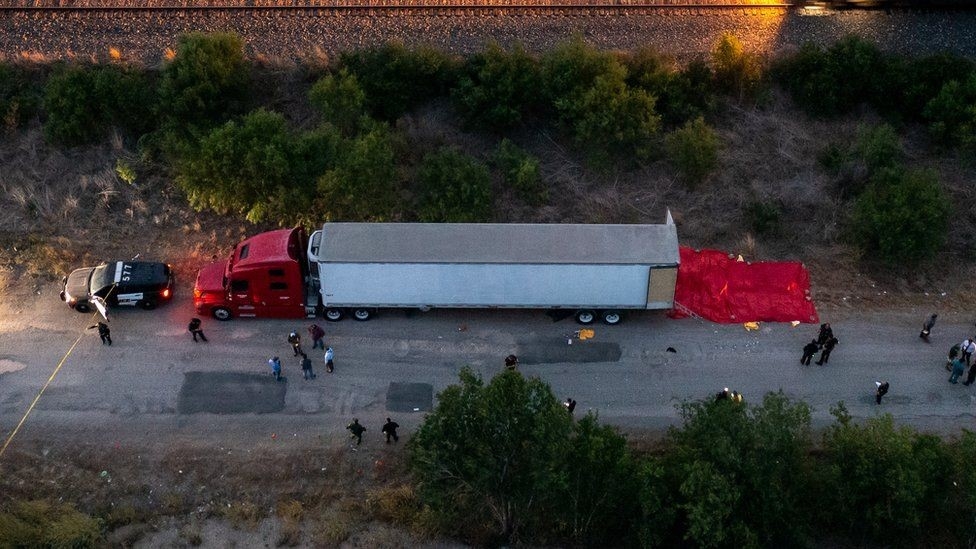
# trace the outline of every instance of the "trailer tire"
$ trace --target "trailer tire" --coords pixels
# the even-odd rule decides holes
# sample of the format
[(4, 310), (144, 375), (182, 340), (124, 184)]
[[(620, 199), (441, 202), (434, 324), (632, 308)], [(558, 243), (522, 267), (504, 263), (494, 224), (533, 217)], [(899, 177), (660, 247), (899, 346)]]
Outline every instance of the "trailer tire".
[(328, 321), (333, 322), (338, 322), (343, 318), (344, 314), (344, 310), (337, 308), (326, 308), (323, 313), (324, 318)]
[(372, 313), (369, 309), (361, 308), (353, 310), (353, 317), (358, 321), (369, 321), (372, 317)]
[(581, 310), (576, 313), (576, 320), (579, 324), (586, 325), (592, 324), (596, 318), (596, 314), (590, 310)]
[(231, 319), (232, 315), (231, 311), (227, 308), (223, 307), (216, 307), (211, 311), (212, 317), (219, 321), (226, 321)]
[(87, 313), (91, 310), (88, 304), (84, 303), (79, 303), (74, 306), (74, 310), (80, 313)]
[(603, 322), (608, 325), (615, 325), (621, 323), (622, 317), (619, 311), (611, 310), (609, 311), (603, 311), (602, 314)]

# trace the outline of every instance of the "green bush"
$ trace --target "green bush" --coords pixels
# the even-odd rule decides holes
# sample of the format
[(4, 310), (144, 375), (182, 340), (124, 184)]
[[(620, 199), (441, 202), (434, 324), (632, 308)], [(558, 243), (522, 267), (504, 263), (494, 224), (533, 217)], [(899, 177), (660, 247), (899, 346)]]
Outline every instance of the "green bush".
[(494, 131), (503, 131), (519, 125), (527, 112), (539, 102), (538, 91), (541, 84), (539, 63), (519, 44), (507, 51), (492, 41), (483, 51), (471, 56), (462, 68), (456, 84), (451, 92), (456, 108), (469, 126)]
[(870, 174), (876, 173), (882, 169), (893, 168), (900, 164), (903, 156), (903, 152), (898, 135), (890, 125), (884, 124), (874, 127), (860, 129), (856, 146), (857, 153), (863, 160)]
[(180, 138), (198, 137), (213, 127), (244, 111), (251, 92), (249, 71), (243, 55), (243, 42), (237, 35), (226, 33), (206, 34), (195, 32), (180, 36), (174, 59), (165, 64), (159, 89), (160, 99), (160, 114), (165, 128)]
[(318, 180), (314, 208), (325, 220), (348, 221), (388, 221), (393, 218), (400, 203), (393, 138), (385, 126), (377, 125), (374, 129), (358, 137), (347, 140), (341, 145), (334, 168), (328, 171)]
[(9, 502), (0, 514), (0, 547), (41, 547), (83, 549), (97, 547), (101, 539), (101, 526), (98, 520), (75, 510), (73, 506), (66, 504), (55, 504), (45, 501)]
[(323, 114), (325, 120), (335, 125), (347, 135), (355, 134), (358, 130), (365, 112), (366, 96), (356, 77), (345, 69), (341, 69), (335, 74), (330, 74), (317, 81), (312, 87), (309, 93), (310, 102)]
[(818, 153), (817, 160), (819, 165), (828, 173), (832, 175), (838, 175), (844, 167), (849, 162), (849, 155), (846, 148), (842, 147), (838, 143), (830, 142)]
[(926, 104), (936, 97), (945, 85), (951, 81), (966, 81), (976, 70), (976, 64), (972, 60), (946, 53), (917, 58), (912, 58), (899, 62), (891, 61), (892, 71), (900, 71), (903, 84), (899, 89), (891, 89), (886, 95), (892, 100), (898, 102), (896, 107), (900, 115), (910, 120), (922, 120)]
[(950, 206), (935, 173), (930, 171), (906, 171), (902, 168), (889, 168), (880, 171), (872, 177), (866, 189), (857, 199), (852, 224), (854, 238), (868, 254), (888, 264), (912, 264), (931, 257), (943, 246), (947, 234)]
[(701, 61), (693, 61), (680, 70), (676, 69), (674, 62), (650, 48), (643, 48), (625, 59), (628, 74), (627, 81), (629, 86), (642, 89), (652, 96), (656, 98), (655, 109), (660, 113), (663, 124), (673, 127), (707, 114), (713, 110), (715, 101), (713, 74), (709, 66)]
[(562, 126), (570, 131), (578, 145), (587, 151), (592, 161), (604, 165), (614, 158), (645, 160), (651, 155), (654, 141), (660, 126), (660, 118), (655, 111), (655, 99), (644, 90), (629, 87), (626, 82), (626, 68), (611, 54), (599, 51), (587, 45), (578, 36), (546, 54), (542, 60), (542, 70), (545, 93)]
[(39, 88), (33, 81), (30, 73), (22, 67), (4, 63), (0, 63), (0, 122), (6, 129), (14, 129), (23, 126), (35, 113), (40, 102), (41, 94)]
[(754, 97), (759, 90), (763, 75), (761, 61), (757, 55), (745, 52), (739, 40), (732, 33), (724, 32), (711, 52), (714, 71), (714, 77), (717, 89), (741, 99), (748, 97)]
[(976, 152), (976, 73), (972, 73), (965, 81), (952, 80), (944, 85), (936, 97), (930, 100), (926, 106), (923, 115), (929, 125), (930, 132), (936, 141), (944, 145), (956, 145)]
[(719, 141), (715, 132), (702, 119), (698, 118), (673, 131), (665, 137), (665, 148), (668, 159), (677, 169), (684, 179), (692, 185), (702, 182), (717, 166), (718, 158)]
[(744, 214), (747, 224), (753, 232), (760, 235), (773, 234), (778, 232), (780, 227), (781, 213), (779, 206), (771, 202), (756, 201), (747, 205), (744, 209)]
[(492, 194), (489, 170), (482, 164), (469, 156), (457, 151), (445, 148), (424, 158), (417, 174), (417, 180), (419, 191), (418, 214), (421, 221), (430, 222), (486, 222), (491, 218)]
[(280, 114), (259, 110), (246, 115), (241, 121), (230, 121), (205, 135), (194, 152), (183, 158), (178, 166), (177, 182), (186, 193), (191, 205), (198, 209), (211, 209), (220, 213), (240, 213), (253, 222), (274, 220), (283, 223), (289, 223), (305, 210), (314, 190), (313, 182), (309, 180), (296, 180), (292, 175), (297, 171), (294, 164), (297, 138), (288, 130), (284, 119)]
[(499, 169), (503, 174), (506, 182), (518, 195), (526, 203), (533, 206), (540, 206), (548, 199), (548, 189), (542, 184), (539, 160), (530, 155), (506, 138), (501, 141), (494, 155), (494, 160)]
[(444, 53), (429, 47), (407, 48), (402, 43), (390, 43), (381, 47), (344, 53), (340, 56), (340, 65), (356, 76), (365, 93), (367, 106), (374, 115), (384, 120), (393, 121), (420, 104), (447, 93), (449, 84), (454, 81), (456, 69), (454, 61)]
[(44, 105), (47, 116), (45, 123), (45, 133), (51, 141), (71, 146), (86, 144), (106, 137), (112, 127), (119, 127), (139, 136), (152, 128), (151, 107), (155, 101), (150, 83), (145, 73), (133, 69), (111, 65), (97, 66), (61, 66), (49, 79), (45, 88)]

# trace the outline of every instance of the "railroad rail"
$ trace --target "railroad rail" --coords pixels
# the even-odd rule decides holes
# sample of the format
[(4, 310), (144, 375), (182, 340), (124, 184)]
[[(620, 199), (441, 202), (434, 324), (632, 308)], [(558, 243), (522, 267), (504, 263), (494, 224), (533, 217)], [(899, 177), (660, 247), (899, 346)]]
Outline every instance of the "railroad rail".
[(392, 0), (379, 3), (312, 3), (275, 5), (254, 3), (236, 4), (183, 5), (175, 4), (134, 6), (108, 5), (80, 6), (76, 5), (56, 6), (0, 6), (0, 17), (16, 15), (54, 15), (70, 17), (94, 17), (148, 15), (202, 16), (241, 13), (298, 16), (387, 16), (391, 17), (410, 16), (589, 16), (648, 15), (713, 15), (717, 13), (755, 13), (787, 10), (796, 6), (795, 2), (660, 2), (623, 1), (615, 2), (538, 2), (467, 2), (454, 0), (442, 3)]

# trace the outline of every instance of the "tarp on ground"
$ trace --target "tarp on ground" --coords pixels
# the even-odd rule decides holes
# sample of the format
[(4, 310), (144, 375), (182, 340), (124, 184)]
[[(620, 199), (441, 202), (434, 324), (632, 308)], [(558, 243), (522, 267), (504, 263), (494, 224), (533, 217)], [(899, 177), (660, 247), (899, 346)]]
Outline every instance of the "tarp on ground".
[(676, 306), (671, 317), (679, 318), (687, 315), (682, 312), (682, 307), (707, 320), (719, 323), (739, 323), (762, 321), (818, 323), (818, 316), (811, 298), (809, 275), (801, 262), (742, 262), (725, 252), (714, 250), (697, 250), (686, 247), (679, 247), (680, 258), (675, 293)]

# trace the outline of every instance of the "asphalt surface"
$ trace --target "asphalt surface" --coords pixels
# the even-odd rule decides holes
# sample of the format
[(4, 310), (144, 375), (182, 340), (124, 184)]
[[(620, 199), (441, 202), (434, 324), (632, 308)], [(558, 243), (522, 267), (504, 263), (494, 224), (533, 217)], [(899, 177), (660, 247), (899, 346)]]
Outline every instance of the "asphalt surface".
[[(762, 324), (759, 331), (749, 332), (740, 325), (717, 325), (692, 319), (672, 320), (660, 312), (631, 313), (617, 326), (594, 325), (595, 339), (567, 343), (578, 326), (570, 319), (554, 322), (541, 311), (463, 310), (408, 314), (391, 310), (368, 321), (317, 322), (327, 330), (326, 343), (335, 349), (335, 373), (325, 373), (322, 350), (310, 351), (317, 378), (305, 381), (285, 337), (292, 329), (304, 334), (310, 321), (257, 320), (203, 321), (209, 343), (194, 343), (185, 327), (193, 312), (188, 296), (153, 311), (117, 310), (110, 315), (114, 345), (102, 345), (95, 331), (85, 329), (95, 321), (92, 315), (73, 312), (58, 300), (54, 284), (36, 293), (11, 293), (0, 307), (0, 428), (5, 441), (74, 342), (81, 338), (40, 398), (11, 445), (78, 440), (119, 444), (164, 445), (179, 441), (230, 448), (290, 440), (298, 444), (320, 444), (322, 440), (342, 440), (345, 425), (356, 416), (370, 429), (365, 437), (379, 443), (379, 426), (391, 415), (409, 434), (435, 402), (437, 393), (457, 380), (458, 370), (466, 364), (487, 378), (501, 371), (506, 354), (520, 355), (522, 373), (548, 381), (558, 398), (578, 400), (577, 416), (593, 409), (604, 421), (632, 434), (656, 432), (680, 421), (676, 407), (682, 400), (708, 397), (725, 387), (740, 391), (750, 401), (777, 389), (814, 406), (814, 427), (830, 423), (829, 407), (842, 400), (856, 418), (889, 412), (900, 422), (943, 434), (974, 427), (976, 388), (949, 384), (944, 366), (946, 350), (975, 329), (970, 318), (940, 318), (929, 345), (918, 339), (919, 327), (930, 311), (891, 313), (821, 312), (822, 321), (830, 321), (840, 342), (826, 367), (799, 365), (802, 346), (817, 334), (817, 325)], [(273, 354), (282, 357), (284, 381), (275, 382), (266, 363)], [(874, 403), (875, 380), (888, 380), (892, 388), (880, 407)]]

